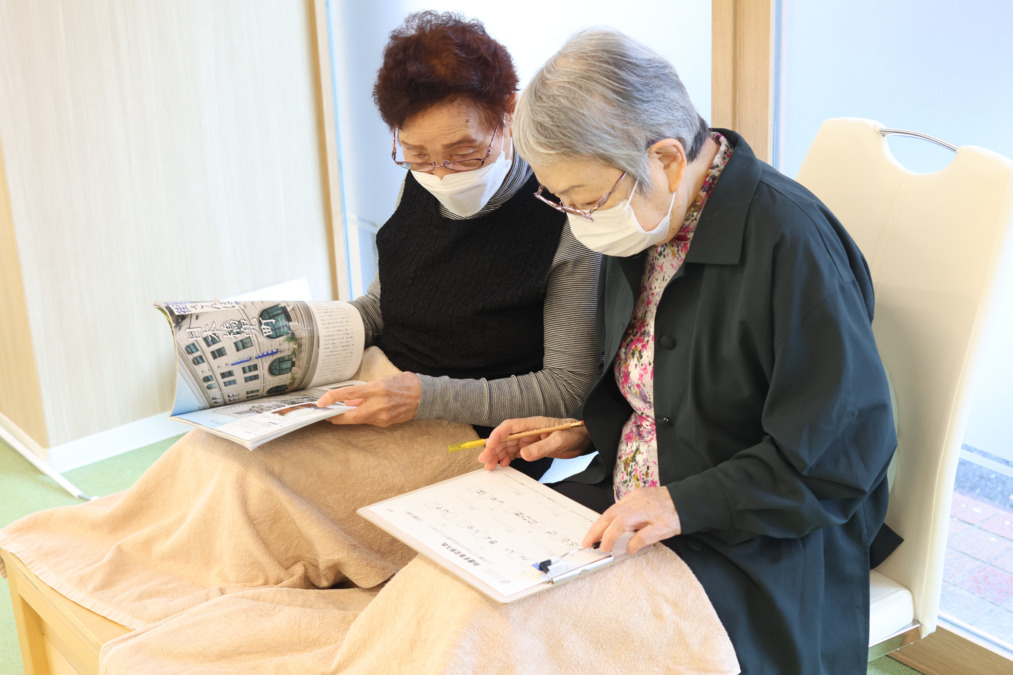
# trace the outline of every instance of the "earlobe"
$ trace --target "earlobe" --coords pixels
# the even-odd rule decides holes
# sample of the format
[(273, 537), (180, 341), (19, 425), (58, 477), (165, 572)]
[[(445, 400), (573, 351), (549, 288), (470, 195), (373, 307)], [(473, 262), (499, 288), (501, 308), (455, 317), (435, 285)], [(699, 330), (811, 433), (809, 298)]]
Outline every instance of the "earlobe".
[(669, 183), (669, 190), (674, 193), (678, 190), (679, 186), (682, 184), (685, 173), (686, 163), (684, 161), (672, 167), (666, 171)]
[(668, 178), (669, 186), (670, 191), (675, 192), (683, 181), (687, 166), (686, 156), (681, 150), (681, 146), (677, 146), (678, 150), (676, 154), (672, 156), (668, 164), (665, 168), (665, 172)]
[(685, 174), (687, 164), (686, 155), (680, 142), (672, 137), (656, 142), (651, 149), (656, 153), (668, 180), (670, 192), (674, 192), (681, 183)]

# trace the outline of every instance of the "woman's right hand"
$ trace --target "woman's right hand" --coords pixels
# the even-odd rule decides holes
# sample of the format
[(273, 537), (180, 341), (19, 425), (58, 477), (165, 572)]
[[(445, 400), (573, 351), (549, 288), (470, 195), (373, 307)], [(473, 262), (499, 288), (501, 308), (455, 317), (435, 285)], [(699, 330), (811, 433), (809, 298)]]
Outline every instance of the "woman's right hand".
[(564, 430), (534, 435), (516, 439), (506, 439), (511, 435), (516, 433), (566, 424), (577, 420), (545, 417), (530, 417), (506, 420), (492, 431), (483, 450), (478, 456), (478, 461), (484, 464), (486, 469), (491, 470), (499, 466), (508, 466), (512, 460), (518, 456), (527, 461), (532, 461), (545, 457), (568, 459), (584, 454), (591, 444), (590, 436), (586, 428), (582, 426)]

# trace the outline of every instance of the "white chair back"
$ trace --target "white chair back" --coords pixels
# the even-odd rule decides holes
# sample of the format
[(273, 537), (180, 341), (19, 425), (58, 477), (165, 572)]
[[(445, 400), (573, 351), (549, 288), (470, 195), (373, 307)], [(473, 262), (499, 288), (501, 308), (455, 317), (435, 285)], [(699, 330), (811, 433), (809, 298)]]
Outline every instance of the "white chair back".
[(952, 491), (965, 428), (978, 348), (996, 272), (1010, 239), (1006, 235), (1013, 220), (1013, 161), (985, 149), (969, 146), (957, 148), (953, 160), (939, 172), (918, 175), (901, 166), (890, 152), (881, 124), (868, 120), (845, 118), (824, 122), (796, 177), (831, 209), (856, 241), (869, 262), (876, 294), (876, 311), (873, 327), (879, 349), (895, 390), (898, 446), (887, 522), (905, 541), (876, 571), (911, 591), (915, 621), (920, 622), (922, 638), (936, 629)]

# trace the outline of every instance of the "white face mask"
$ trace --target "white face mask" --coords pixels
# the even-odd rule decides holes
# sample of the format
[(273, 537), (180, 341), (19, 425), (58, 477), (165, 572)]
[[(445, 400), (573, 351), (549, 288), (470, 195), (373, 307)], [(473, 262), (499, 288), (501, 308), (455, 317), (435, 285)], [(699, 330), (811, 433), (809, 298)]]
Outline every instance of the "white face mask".
[(511, 163), (501, 151), (496, 159), (475, 170), (447, 174), (441, 179), (431, 173), (411, 171), (416, 180), (451, 212), (461, 217), (469, 217), (480, 211), (497, 192), (508, 172)]
[(635, 182), (632, 194), (623, 204), (607, 209), (598, 211), (593, 214), (593, 221), (580, 215), (568, 214), (568, 220), (571, 230), (576, 238), (589, 249), (615, 257), (626, 257), (634, 255), (665, 240), (668, 236), (671, 217), (671, 210), (674, 205), (675, 197), (673, 193), (668, 212), (654, 229), (647, 231), (640, 225), (630, 203), (637, 186)]

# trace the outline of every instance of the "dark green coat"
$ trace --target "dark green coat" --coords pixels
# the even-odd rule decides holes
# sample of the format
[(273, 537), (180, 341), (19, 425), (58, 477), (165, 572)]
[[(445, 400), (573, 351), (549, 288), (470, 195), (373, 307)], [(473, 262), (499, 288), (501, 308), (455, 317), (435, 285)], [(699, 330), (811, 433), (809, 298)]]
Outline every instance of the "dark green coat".
[[(869, 271), (860, 251), (831, 213), (807, 190), (757, 159), (739, 135), (719, 129), (736, 147), (704, 210), (684, 264), (662, 294), (655, 324), (654, 394), (660, 481), (670, 490), (684, 533), (665, 542), (685, 560), (701, 581), (735, 645), (744, 673), (866, 673), (869, 615), (869, 547), (885, 516), (887, 501), (886, 469), (896, 444), (887, 383), (871, 330), (874, 301)], [(606, 365), (612, 363), (635, 304), (646, 255), (604, 259), (600, 281), (598, 328)], [(579, 480), (593, 483), (612, 474), (621, 428), (631, 413), (608, 366), (590, 393), (581, 411), (600, 457)]]

